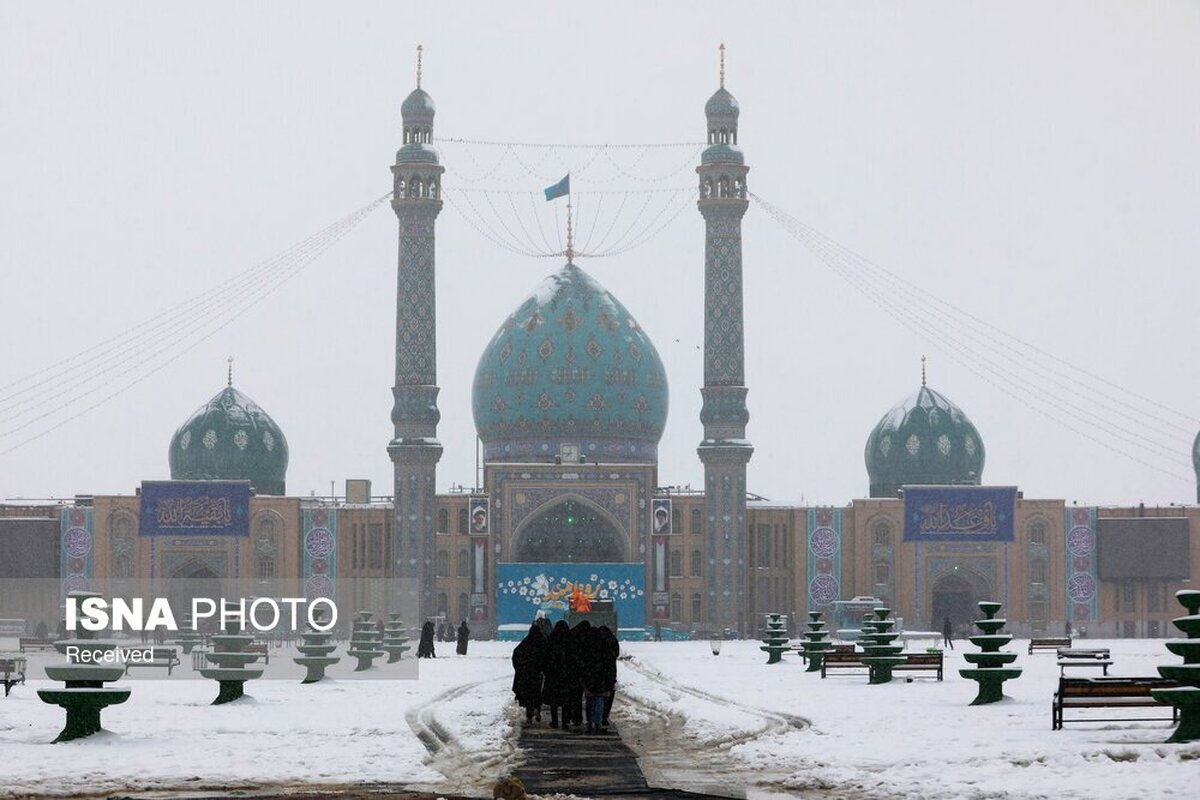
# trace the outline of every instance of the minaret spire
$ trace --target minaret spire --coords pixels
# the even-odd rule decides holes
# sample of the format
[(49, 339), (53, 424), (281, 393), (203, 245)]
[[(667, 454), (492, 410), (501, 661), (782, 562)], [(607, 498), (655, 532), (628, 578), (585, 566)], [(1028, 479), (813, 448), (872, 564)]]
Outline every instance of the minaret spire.
[(232, 369), (233, 357), (229, 356), (227, 359), (227, 386), (232, 388)]
[[(437, 376), (435, 277), (435, 221), (442, 208), (441, 179), (444, 171), (436, 151), (430, 146), (435, 113), (432, 97), (418, 87), (401, 104), (404, 144), (397, 153), (393, 167), (393, 208), (398, 220), (399, 245), (395, 340), (395, 377), (391, 418), (395, 432), (387, 447), (394, 469), (394, 516), (391, 576), (396, 582), (392, 596), (404, 601), (400, 611), (409, 623), (419, 623), (436, 611), (434, 588), (434, 532), (436, 467), (443, 451), (436, 432), (439, 420)], [(417, 78), (420, 83), (422, 46), (418, 46)]]
[(573, 243), (573, 232), (572, 209), (570, 193), (568, 191), (567, 212), (567, 242), (565, 254), (568, 262), (571, 263), (575, 254)]
[(768, 610), (755, 608), (748, 584), (748, 549), (746, 499), (746, 475), (753, 448), (745, 433), (749, 415), (746, 404), (747, 390), (744, 371), (743, 282), (741, 220), (748, 207), (746, 176), (749, 171), (737, 142), (739, 110), (736, 100), (724, 88), (724, 45), (721, 49), (721, 86), (705, 105), (708, 146), (697, 169), (699, 180), (698, 207), (705, 221), (704, 365), (701, 418), (704, 437), (697, 450), (705, 472), (705, 533), (711, 567), (705, 571), (705, 622), (715, 628), (735, 627), (744, 633), (753, 625), (753, 612)]
[(921, 360), (921, 383), (922, 387), (926, 387), (926, 359), (925, 355), (922, 355)]

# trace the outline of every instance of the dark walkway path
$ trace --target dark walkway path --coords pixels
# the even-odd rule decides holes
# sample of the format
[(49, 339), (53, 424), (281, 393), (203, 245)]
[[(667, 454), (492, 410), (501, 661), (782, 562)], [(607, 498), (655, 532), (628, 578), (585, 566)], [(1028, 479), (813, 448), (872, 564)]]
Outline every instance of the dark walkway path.
[(528, 793), (543, 794), (561, 793), (589, 797), (616, 795), (633, 800), (662, 800), (692, 798), (699, 800), (718, 796), (649, 787), (632, 751), (622, 742), (616, 727), (612, 727), (609, 734), (593, 735), (551, 728), (544, 723), (521, 727), (519, 744), (525, 755), (524, 763), (514, 771)]

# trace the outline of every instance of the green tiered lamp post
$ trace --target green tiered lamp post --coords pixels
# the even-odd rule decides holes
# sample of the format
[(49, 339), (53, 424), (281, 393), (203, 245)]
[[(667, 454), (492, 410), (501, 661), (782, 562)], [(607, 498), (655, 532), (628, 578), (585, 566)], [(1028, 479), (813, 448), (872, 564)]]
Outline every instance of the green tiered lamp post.
[[(211, 637), (213, 645), (213, 652), (207, 654), (207, 661), (217, 666), (200, 669), (200, 674), (205, 678), (217, 680), (219, 684), (219, 692), (212, 705), (224, 704), (240, 698), (244, 695), (244, 683), (248, 680), (260, 678), (265, 670), (246, 666), (258, 659), (258, 654), (242, 652), (253, 642), (254, 636), (243, 633), (233, 614), (225, 616), (224, 632)], [(227, 604), (227, 610), (233, 604)]]
[(382, 648), (388, 655), (388, 664), (401, 660), (403, 653), (411, 649), (407, 643), (408, 639), (405, 623), (401, 620), (402, 614), (398, 613), (390, 613), (388, 621), (385, 625)]
[(364, 671), (371, 668), (373, 660), (387, 654), (380, 647), (380, 637), (371, 612), (367, 611), (360, 611), (357, 616), (351, 636), (348, 654), (359, 659), (354, 671)]
[(820, 671), (824, 654), (832, 645), (826, 640), (830, 635), (824, 628), (826, 623), (822, 621), (822, 613), (818, 611), (809, 611), (808, 631), (803, 634), (806, 640), (801, 645), (808, 662), (807, 672), (813, 672)]
[(1003, 697), (1002, 686), (1005, 681), (1021, 676), (1022, 669), (1003, 666), (1015, 661), (1017, 654), (1012, 652), (1000, 652), (1000, 648), (1009, 643), (1013, 637), (999, 632), (1006, 623), (1006, 619), (994, 617), (1003, 604), (993, 601), (979, 601), (978, 606), (986, 618), (973, 622), (983, 633), (968, 638), (970, 642), (982, 650), (978, 653), (963, 653), (964, 660), (976, 667), (959, 670), (961, 676), (979, 682), (978, 694), (970, 705), (986, 704), (1000, 701)]
[(1172, 736), (1166, 740), (1169, 744), (1200, 740), (1200, 590), (1181, 590), (1176, 593), (1176, 597), (1186, 610), (1187, 615), (1173, 619), (1173, 624), (1188, 638), (1167, 640), (1166, 646), (1171, 653), (1184, 658), (1183, 665), (1159, 666), (1158, 671), (1163, 678), (1177, 681), (1182, 685), (1178, 688), (1150, 690), (1155, 699), (1179, 708), (1180, 718), (1178, 726)]
[(768, 653), (768, 664), (779, 663), (782, 659), (782, 655), (788, 648), (788, 636), (786, 630), (786, 617), (778, 613), (772, 613), (767, 615), (765, 634), (763, 639), (764, 645), (759, 649)]
[(181, 647), (182, 651), (185, 655), (191, 654), (194, 648), (202, 642), (202, 636), (195, 628), (191, 614), (186, 614), (183, 618), (183, 626), (179, 633), (175, 638), (175, 642)]
[[(340, 661), (340, 657), (331, 656), (337, 645), (331, 642), (333, 635), (332, 631), (318, 631), (310, 625), (308, 629), (300, 635), (305, 643), (297, 645), (297, 649), (302, 655), (293, 659), (296, 664), (306, 667), (307, 673), (301, 684), (308, 684), (318, 682), (324, 678), (326, 668)], [(323, 625), (328, 620), (324, 609), (315, 609), (314, 614), (314, 621)]]
[[(105, 661), (106, 658), (115, 658), (119, 646), (118, 642), (97, 640), (93, 631), (78, 630), (75, 638), (56, 641), (53, 646), (61, 654), (67, 657), (67, 663), (45, 666), (45, 673), (50, 680), (65, 682), (65, 689), (38, 689), (38, 696), (44, 702), (62, 707), (66, 712), (66, 725), (53, 742), (58, 743), (88, 736), (101, 730), (100, 714), (105, 707), (125, 702), (131, 693), (131, 688), (116, 686), (104, 689), (104, 684), (120, 679), (126, 671), (118, 661)], [(71, 591), (65, 601), (74, 605), (79, 620), (79, 606), (86, 598), (102, 596), (93, 592)]]
[(869, 684), (884, 684), (892, 680), (892, 667), (905, 663), (906, 659), (898, 654), (903, 650), (903, 645), (897, 645), (892, 642), (901, 634), (892, 631), (896, 621), (888, 618), (889, 608), (881, 607), (874, 609), (877, 619), (864, 621), (864, 630), (869, 626), (874, 630), (864, 634), (866, 640), (863, 645), (864, 657), (860, 660), (869, 667)]

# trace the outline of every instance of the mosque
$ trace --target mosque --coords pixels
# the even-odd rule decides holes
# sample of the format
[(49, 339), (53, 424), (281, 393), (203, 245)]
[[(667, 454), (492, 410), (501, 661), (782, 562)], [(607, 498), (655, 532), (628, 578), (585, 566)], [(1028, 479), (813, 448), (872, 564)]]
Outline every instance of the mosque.
[[(837, 507), (772, 504), (748, 492), (747, 471), (752, 458), (744, 367), (741, 220), (748, 207), (747, 166), (738, 142), (739, 105), (723, 84), (706, 103), (707, 145), (697, 169), (697, 205), (705, 222), (703, 395), (702, 490), (677, 490), (658, 475), (657, 446), (667, 421), (669, 393), (662, 360), (634, 314), (570, 258), (514, 307), (482, 349), (473, 384), (473, 413), (484, 457), (481, 489), (438, 495), (434, 476), (440, 456), (434, 288), (436, 219), (442, 207), (440, 156), (432, 145), (435, 105), (420, 85), (402, 102), (402, 144), (392, 168), (399, 237), (393, 436), (386, 448), (395, 470), (391, 496), (375, 497), (368, 482), (347, 480), (344, 499), (287, 495), (287, 436), (263, 409), (229, 382), (175, 431), (168, 449), (171, 482), (146, 482), (130, 496), (81, 496), (55, 505), (0, 505), (0, 578), (42, 579), (43, 593), (0, 591), (0, 617), (34, 621), (68, 589), (145, 586), (179, 599), (201, 587), (234, 581), (245, 594), (334, 596), (343, 610), (402, 611), (412, 624), (426, 618), (466, 619), (481, 637), (525, 629), (537, 611), (559, 616), (573, 587), (615, 603), (622, 635), (640, 637), (657, 626), (669, 635), (757, 634), (764, 613), (823, 611), (836, 627), (855, 627), (863, 611), (882, 602), (912, 630), (973, 620), (978, 600), (999, 600), (1013, 632), (1061, 634), (1065, 628), (1098, 636), (1167, 636), (1177, 611), (1173, 597), (1200, 563), (1200, 540), (1189, 537), (1200, 508), (1084, 507), (984, 484), (985, 442), (965, 412), (923, 380), (912, 395), (888, 410), (864, 440), (868, 495)], [(183, 507), (209, 519), (225, 514), (211, 526), (175, 524)], [(1200, 437), (1193, 458), (1200, 476)]]

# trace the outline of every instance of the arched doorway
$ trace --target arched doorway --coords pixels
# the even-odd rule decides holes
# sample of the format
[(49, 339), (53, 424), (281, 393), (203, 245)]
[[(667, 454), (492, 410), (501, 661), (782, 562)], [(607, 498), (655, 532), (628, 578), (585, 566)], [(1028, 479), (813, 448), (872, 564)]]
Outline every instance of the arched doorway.
[(957, 635), (964, 635), (970, 630), (972, 621), (980, 617), (977, 602), (987, 599), (988, 588), (985, 581), (975, 574), (965, 575), (955, 571), (939, 578), (932, 586), (932, 621), (933, 629), (939, 631), (943, 630), (944, 620), (949, 617)]
[(577, 563), (626, 562), (626, 539), (614, 523), (603, 513), (578, 499), (568, 498), (538, 514), (521, 528), (516, 538), (513, 561), (529, 563)]
[[(184, 623), (184, 617), (191, 614), (193, 598), (207, 598), (219, 603), (223, 596), (222, 583), (219, 577), (210, 566), (198, 561), (188, 561), (172, 571), (169, 584), (168, 599), (177, 623), (182, 627)], [(204, 631), (215, 630), (216, 623), (210, 619), (211, 624), (201, 626)]]

